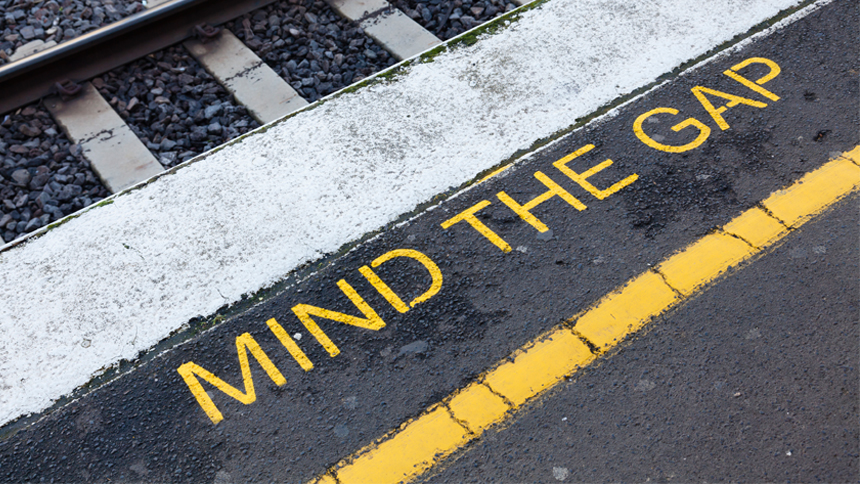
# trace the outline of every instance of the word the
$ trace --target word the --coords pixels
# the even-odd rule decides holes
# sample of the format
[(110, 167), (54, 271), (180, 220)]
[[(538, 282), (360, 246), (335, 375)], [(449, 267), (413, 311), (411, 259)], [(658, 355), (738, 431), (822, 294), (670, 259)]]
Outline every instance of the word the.
[[(549, 190), (522, 205), (503, 191), (497, 193), (497, 198), (522, 219), (541, 233), (547, 232), (550, 228), (533, 214), (533, 210), (556, 195), (579, 211), (584, 211), (588, 207), (541, 171), (536, 171), (533, 176)], [(589, 144), (554, 162), (553, 166), (600, 201), (638, 180), (638, 174), (633, 174), (602, 190), (590, 183), (587, 179), (613, 164), (612, 160), (608, 159), (580, 174), (575, 172), (567, 165), (573, 160), (593, 149), (595, 145)], [(464, 221), (484, 237), (504, 252), (509, 252), (513, 249), (506, 241), (477, 218), (476, 214), (491, 204), (489, 200), (483, 200), (453, 217), (441, 223), (442, 228), (446, 229), (460, 222)]]

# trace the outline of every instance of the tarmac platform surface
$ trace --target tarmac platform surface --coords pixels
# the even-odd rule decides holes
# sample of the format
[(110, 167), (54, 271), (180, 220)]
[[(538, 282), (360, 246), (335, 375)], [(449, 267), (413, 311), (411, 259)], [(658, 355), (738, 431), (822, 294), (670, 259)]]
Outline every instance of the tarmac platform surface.
[[(489, 166), (471, 165), (469, 179), (384, 223), (383, 227), (292, 271), (273, 285), (198, 319), (108, 376), (76, 391), (76, 398), (7, 425), (0, 447), (0, 480), (15, 482), (333, 482), (464, 482), (745, 481), (856, 482), (858, 475), (858, 233), (857, 190), (860, 185), (859, 11), (851, 1), (821, 2), (782, 14), (648, 89), (577, 125), (577, 116), (553, 121), (567, 128), (536, 139), (529, 152)], [(267, 259), (251, 264), (264, 273)]]

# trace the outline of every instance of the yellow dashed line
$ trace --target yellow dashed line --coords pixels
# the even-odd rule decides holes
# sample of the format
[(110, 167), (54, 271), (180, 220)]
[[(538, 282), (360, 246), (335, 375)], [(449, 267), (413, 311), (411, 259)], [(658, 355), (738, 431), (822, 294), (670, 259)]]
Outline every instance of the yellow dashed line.
[(596, 358), (587, 346), (567, 328), (558, 328), (538, 340), (517, 351), (512, 362), (504, 363), (488, 373), (484, 378), (489, 387), (509, 400), (517, 407), (532, 397), (556, 384), (567, 376)]
[[(835, 199), (840, 198), (852, 190), (856, 184), (858, 166), (856, 164), (857, 149), (853, 151), (843, 154), (844, 158), (838, 158), (828, 163), (819, 169), (807, 174), (799, 181), (787, 188), (776, 192), (761, 203), (774, 216), (790, 227), (795, 227), (801, 224), (823, 209)], [(854, 156), (853, 160), (847, 156)]]
[(650, 271), (635, 278), (622, 287), (606, 296), (590, 309), (581, 315), (578, 319), (574, 318), (576, 331), (600, 349), (604, 349), (614, 345), (629, 334), (636, 331), (653, 317), (661, 313), (674, 304), (679, 298), (677, 292), (667, 285), (661, 276)]
[(754, 254), (757, 250), (742, 240), (722, 233), (715, 233), (706, 236), (669, 258), (657, 266), (656, 270), (665, 276), (666, 282), (673, 288), (685, 296), (688, 296), (732, 267)]
[(451, 410), (454, 417), (461, 422), (472, 432), (477, 434), (502, 419), (511, 407), (500, 397), (495, 394), (484, 384), (473, 383), (450, 397), (445, 402)]
[(339, 484), (351, 484), (390, 483), (406, 481), (429, 469), (431, 466), (475, 437), (453, 418), (448, 408), (443, 405), (436, 405), (419, 417), (405, 424), (390, 437), (360, 453), (352, 459), (349, 465), (342, 467), (335, 472)]
[(430, 408), (420, 416), (406, 422), (394, 431), (342, 461), (314, 482), (319, 484), (392, 483), (411, 481), (481, 434), (484, 430), (501, 421), (529, 400), (559, 383), (596, 358), (589, 345), (600, 354), (726, 272), (780, 239), (860, 186), (860, 145), (803, 177), (788, 187), (774, 193), (761, 203), (763, 208), (753, 208), (741, 214), (718, 231), (702, 238), (606, 296), (587, 310), (524, 346), (473, 383)]

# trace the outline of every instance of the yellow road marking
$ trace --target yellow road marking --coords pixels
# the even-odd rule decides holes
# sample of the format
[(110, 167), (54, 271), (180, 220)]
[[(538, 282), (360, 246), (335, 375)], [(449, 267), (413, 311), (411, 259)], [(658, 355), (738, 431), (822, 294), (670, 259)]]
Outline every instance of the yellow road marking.
[(840, 158), (830, 162), (818, 170), (807, 174), (796, 183), (785, 189), (775, 192), (762, 203), (770, 212), (775, 217), (791, 227), (801, 224), (830, 203), (834, 196), (841, 197), (854, 188), (858, 166), (846, 158)]
[(853, 148), (853, 150), (843, 153), (842, 157), (851, 161), (860, 166), (860, 146)]
[(679, 295), (666, 284), (661, 276), (650, 270), (630, 281), (626, 285), (604, 297), (594, 306), (583, 314), (578, 319), (574, 318), (576, 331), (599, 348), (609, 348), (631, 333), (636, 331), (651, 318), (661, 313), (677, 301)]
[(679, 110), (669, 107), (658, 107), (640, 115), (634, 122), (633, 127), (634, 132), (638, 139), (648, 146), (661, 151), (672, 153), (680, 153), (694, 149), (701, 145), (710, 135), (711, 131), (709, 127), (705, 125), (695, 118), (688, 118), (670, 128), (672, 131), (679, 132), (687, 127), (692, 126), (699, 130), (699, 132), (695, 139), (684, 145), (678, 146), (666, 145), (656, 141), (646, 134), (642, 126), (645, 120), (656, 114), (668, 114), (675, 115), (679, 114)]
[(337, 484), (337, 481), (332, 476), (328, 474), (323, 474), (325, 475), (320, 476), (314, 480), (307, 484)]
[(517, 407), (532, 397), (552, 386), (595, 358), (587, 346), (567, 328), (559, 328), (514, 353), (514, 361), (504, 363), (487, 374), (484, 378), (489, 387), (509, 400)]
[(495, 395), (485, 384), (473, 383), (467, 387), (451, 396), (446, 402), (454, 417), (463, 423), (472, 433), (479, 433), (496, 422), (500, 421), (511, 407), (500, 397)]
[(530, 211), (555, 196), (558, 196), (581, 212), (587, 208), (584, 204), (572, 195), (542, 172), (538, 171), (534, 173), (534, 177), (544, 184), (549, 190), (522, 205), (511, 198), (506, 192), (502, 191), (497, 193), (497, 197), (523, 220), (530, 224), (541, 233), (547, 232), (549, 228), (535, 216)]
[(638, 178), (638, 174), (633, 174), (616, 183), (604, 190), (600, 190), (588, 181), (588, 178), (596, 174), (612, 165), (613, 161), (608, 159), (580, 174), (577, 173), (567, 166), (569, 162), (586, 153), (594, 148), (594, 144), (589, 144), (554, 162), (552, 165), (573, 180), (599, 200), (603, 200), (615, 193), (635, 182)]
[(475, 437), (453, 418), (448, 408), (442, 405), (437, 405), (421, 416), (405, 424), (389, 438), (385, 439), (376, 446), (371, 446), (353, 459), (349, 465), (338, 470), (336, 476), (339, 484), (367, 484), (379, 482), (400, 482), (411, 478), (427, 470), (437, 461), (463, 445)]
[(686, 297), (727, 270), (755, 253), (756, 249), (740, 239), (716, 232), (702, 238), (660, 264), (655, 270), (664, 275), (668, 284)]
[(483, 200), (450, 219), (441, 223), (441, 228), (446, 229), (461, 221), (466, 221), (470, 226), (476, 230), (505, 253), (510, 252), (512, 247), (476, 217), (476, 213), (490, 205), (491, 201)]
[(245, 392), (238, 389), (227, 383), (204, 368), (192, 362), (187, 362), (180, 366), (177, 370), (192, 392), (201, 407), (215, 424), (223, 420), (223, 416), (197, 378), (198, 376), (222, 392), (246, 405), (256, 402), (256, 394), (247, 353), (250, 352), (276, 385), (281, 386), (286, 385), (286, 380), (281, 373), (250, 334), (246, 332), (235, 339)]
[(313, 370), (313, 364), (302, 350), (298, 346), (297, 344), (277, 321), (275, 318), (271, 318), (266, 322), (272, 332), (288, 351), (293, 358), (297, 361), (303, 370), (308, 371)]
[(394, 483), (411, 481), (480, 435), (485, 429), (502, 420), (531, 399), (562, 381), (597, 357), (585, 343), (592, 345), (600, 354), (646, 324), (656, 316), (670, 309), (727, 271), (775, 242), (860, 187), (860, 145), (768, 197), (762, 204), (766, 210), (753, 208), (741, 214), (717, 232), (706, 236), (670, 257), (655, 268), (638, 276), (603, 298), (589, 309), (529, 343), (469, 385), (394, 431), (343, 460), (313, 482), (324, 483)]
[(778, 221), (759, 208), (753, 208), (745, 212), (724, 226), (724, 231), (729, 234), (733, 235), (742, 239), (751, 245), (759, 249), (763, 249), (776, 240), (784, 236), (786, 232), (786, 227)]

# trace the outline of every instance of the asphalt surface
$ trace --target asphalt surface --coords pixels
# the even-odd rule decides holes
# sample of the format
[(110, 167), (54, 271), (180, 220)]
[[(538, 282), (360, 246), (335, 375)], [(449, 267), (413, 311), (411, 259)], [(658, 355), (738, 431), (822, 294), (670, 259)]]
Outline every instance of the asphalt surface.
[(647, 331), (568, 383), (520, 412), (514, 422), (489, 433), (425, 483), (508, 482), (856, 482), (858, 475), (858, 398), (857, 389), (858, 295), (857, 196), (787, 240), (783, 245), (651, 325)]
[[(573, 132), (510, 169), (337, 258), (307, 278), (190, 340), (147, 361), (131, 372), (90, 392), (0, 441), (0, 481), (91, 482), (301, 482), (311, 478), (455, 390), (532, 338), (589, 306), (600, 297), (838, 154), (860, 144), (858, 113), (858, 10), (843, 0), (676, 79), (621, 108), (615, 116)], [(780, 245), (653, 324), (575, 379), (518, 413), (515, 421), (491, 432), (428, 477), (431, 482), (483, 482), (700, 480), (856, 482), (858, 475), (857, 343), (858, 299), (857, 197), (852, 197)], [(438, 293), (401, 314), (357, 270), (395, 248), (418, 250), (437, 264), (444, 280)], [(247, 406), (203, 383), (224, 420), (214, 425), (176, 369), (190, 361), (243, 390), (235, 338), (248, 332), (287, 381), (278, 387), (254, 359), (249, 358), (257, 400)], [(379, 331), (314, 317), (341, 353), (331, 358), (291, 310), (302, 303), (363, 317), (336, 283), (343, 278), (386, 323)], [(414, 259), (400, 257), (372, 269), (405, 303), (426, 292), (432, 281), (426, 269)], [(679, 154), (659, 151), (638, 140), (631, 127), (640, 115), (658, 107), (673, 107), (681, 113), (657, 115), (642, 125), (652, 138), (665, 145), (684, 145), (697, 136), (695, 126), (674, 133), (670, 127), (691, 116), (711, 128), (702, 145)], [(522, 204), (548, 190), (534, 175), (539, 170), (587, 206), (583, 211), (554, 196), (531, 211), (550, 231), (540, 233), (499, 200), (501, 190)], [(588, 179), (601, 189), (636, 173), (638, 180), (600, 201), (554, 167), (553, 162), (588, 144), (596, 147), (567, 164), (579, 174), (609, 158), (615, 163)], [(753, 56), (776, 61), (782, 72), (762, 86), (781, 98), (773, 102), (724, 75), (723, 71)], [(761, 108), (742, 103), (721, 113), (729, 127), (722, 131), (690, 90), (698, 85), (768, 104)], [(505, 253), (464, 221), (443, 229), (439, 224), (484, 200), (492, 202), (477, 217), (514, 249)], [(297, 342), (315, 367), (305, 373), (266, 325), (274, 317)], [(765, 64), (754, 64), (738, 71), (753, 81), (769, 72)], [(712, 96), (714, 107), (726, 101)]]

